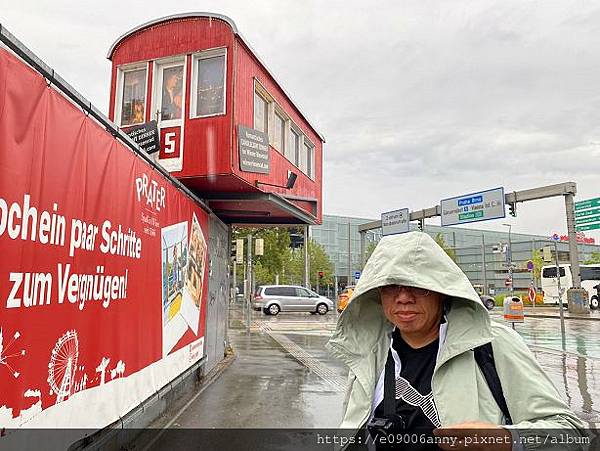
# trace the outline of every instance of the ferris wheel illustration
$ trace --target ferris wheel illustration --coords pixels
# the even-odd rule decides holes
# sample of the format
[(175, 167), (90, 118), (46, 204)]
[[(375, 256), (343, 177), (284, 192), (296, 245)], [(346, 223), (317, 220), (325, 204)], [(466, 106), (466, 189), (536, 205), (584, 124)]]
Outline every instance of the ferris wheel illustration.
[(57, 397), (56, 403), (60, 403), (66, 399), (73, 393), (75, 372), (77, 366), (78, 354), (78, 342), (77, 333), (73, 330), (67, 332), (61, 337), (60, 337), (52, 351), (50, 361), (48, 365), (48, 382), (51, 389), (51, 393), (55, 393)]

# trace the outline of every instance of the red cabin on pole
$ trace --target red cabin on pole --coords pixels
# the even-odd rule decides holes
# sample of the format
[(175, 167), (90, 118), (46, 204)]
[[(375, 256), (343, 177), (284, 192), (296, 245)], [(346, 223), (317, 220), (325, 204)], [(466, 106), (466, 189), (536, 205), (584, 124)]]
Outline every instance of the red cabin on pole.
[(139, 26), (120, 37), (109, 50), (108, 57), (113, 62), (109, 116), (119, 126), (125, 129), (153, 121), (157, 122), (160, 138), (160, 149), (154, 156), (158, 162), (207, 202), (213, 211), (226, 223), (251, 224), (314, 224), (322, 222), (322, 155), (324, 139), (297, 106), (239, 32), (234, 22), (226, 16), (208, 13), (190, 13), (166, 17)]

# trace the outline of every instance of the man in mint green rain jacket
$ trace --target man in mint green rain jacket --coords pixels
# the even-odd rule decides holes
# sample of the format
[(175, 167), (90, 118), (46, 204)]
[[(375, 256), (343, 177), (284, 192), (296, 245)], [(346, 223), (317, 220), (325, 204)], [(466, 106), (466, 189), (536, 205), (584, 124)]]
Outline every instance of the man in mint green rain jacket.
[[(558, 392), (517, 333), (509, 328), (490, 319), (489, 315), (466, 276), (445, 252), (425, 233), (411, 232), (406, 234), (384, 237), (368, 260), (350, 303), (338, 320), (337, 328), (328, 345), (333, 355), (346, 363), (349, 368), (348, 390), (345, 402), (342, 428), (356, 430), (364, 426), (373, 417), (382, 416), (385, 368), (389, 353), (394, 362), (397, 413), (403, 418), (407, 429), (428, 430), (443, 438), (445, 431), (484, 429), (495, 435), (521, 439), (540, 430), (566, 430), (578, 435), (584, 425), (561, 399)], [(513, 426), (507, 426), (507, 421), (475, 359), (473, 350), (491, 342), (493, 359)]]

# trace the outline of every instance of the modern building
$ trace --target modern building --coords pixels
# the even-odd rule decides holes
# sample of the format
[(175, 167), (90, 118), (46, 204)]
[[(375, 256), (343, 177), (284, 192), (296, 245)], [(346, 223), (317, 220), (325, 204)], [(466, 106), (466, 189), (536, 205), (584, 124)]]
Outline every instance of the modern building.
[[(555, 234), (550, 237), (516, 233), (509, 233), (509, 227), (500, 226), (506, 230), (496, 231), (425, 225), (425, 232), (436, 238), (441, 239), (455, 254), (457, 263), (474, 285), (492, 294), (508, 290), (506, 283), (509, 271), (507, 263), (512, 249), (513, 274), (514, 290), (526, 290), (532, 282), (532, 273), (527, 268), (528, 261), (532, 260), (534, 251), (549, 247), (553, 259), (556, 246), (560, 263), (569, 263), (568, 237)], [(311, 227), (311, 237), (323, 246), (334, 264), (339, 288), (356, 282), (355, 275), (362, 270), (361, 257), (359, 225), (373, 221), (373, 219), (328, 215), (323, 215), (323, 224)], [(584, 262), (591, 257), (592, 252), (600, 252), (600, 246), (595, 244), (594, 240), (578, 233), (578, 246), (580, 262)], [(381, 230), (374, 230), (366, 233), (366, 255), (381, 238)], [(417, 226), (411, 225), (411, 230), (416, 230)], [(539, 286), (539, 281), (534, 282)]]

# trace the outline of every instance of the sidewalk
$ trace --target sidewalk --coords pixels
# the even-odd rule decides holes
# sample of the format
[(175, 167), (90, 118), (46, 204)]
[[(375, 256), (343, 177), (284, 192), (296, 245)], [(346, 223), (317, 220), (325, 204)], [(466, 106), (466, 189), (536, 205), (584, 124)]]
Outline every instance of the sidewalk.
[[(250, 449), (265, 449), (266, 444), (277, 443), (268, 449), (314, 449), (315, 434), (326, 434), (337, 427), (341, 418), (346, 370), (341, 364), (330, 357), (324, 347), (330, 333), (334, 317), (320, 317), (305, 315), (280, 315), (273, 317), (254, 315), (251, 322), (251, 331), (247, 333), (241, 312), (234, 311), (230, 322), (229, 337), (236, 359), (211, 384), (171, 407), (165, 416), (156, 421), (147, 432), (144, 440), (136, 441), (135, 450), (151, 451), (166, 449)], [(599, 422), (600, 412), (596, 404), (600, 390), (600, 383), (594, 376), (600, 369), (600, 360), (540, 346), (549, 344), (540, 341), (540, 325), (536, 324), (534, 353), (564, 398), (581, 418), (593, 424)], [(549, 329), (547, 335), (554, 337), (558, 326), (554, 321), (547, 321)], [(597, 327), (595, 323), (585, 323), (583, 327)], [(519, 325), (520, 333), (529, 334), (523, 327)], [(549, 308), (535, 308), (546, 312)]]
[[(236, 357), (225, 370), (207, 386), (202, 386), (196, 394), (181, 400), (151, 426), (135, 443), (135, 450), (190, 449), (190, 443), (203, 443), (202, 449), (217, 449), (215, 439), (222, 445), (226, 440), (224, 449), (234, 449), (234, 443), (227, 440), (247, 440), (237, 449), (263, 449), (252, 445), (256, 441), (265, 440), (265, 434), (286, 441), (290, 434), (299, 434), (312, 445), (313, 437), (307, 437), (307, 431), (314, 435), (316, 430), (337, 428), (341, 420), (346, 370), (340, 363), (332, 359), (324, 348), (329, 333), (313, 334), (309, 327), (304, 335), (295, 330), (294, 323), (311, 322), (325, 330), (329, 323), (319, 321), (318, 317), (292, 319), (289, 333), (268, 326), (270, 318), (253, 320), (252, 332), (247, 333), (244, 322), (237, 317), (230, 321), (229, 340)], [(279, 315), (278, 320), (286, 319)], [(293, 446), (285, 449), (297, 449)]]
[[(553, 318), (560, 319), (560, 313), (557, 306), (525, 306), (524, 308), (525, 316), (535, 318)], [(600, 310), (591, 310), (589, 314), (580, 314), (570, 313), (564, 308), (563, 313), (565, 319), (600, 321)], [(492, 312), (502, 315), (502, 307), (496, 307)]]

